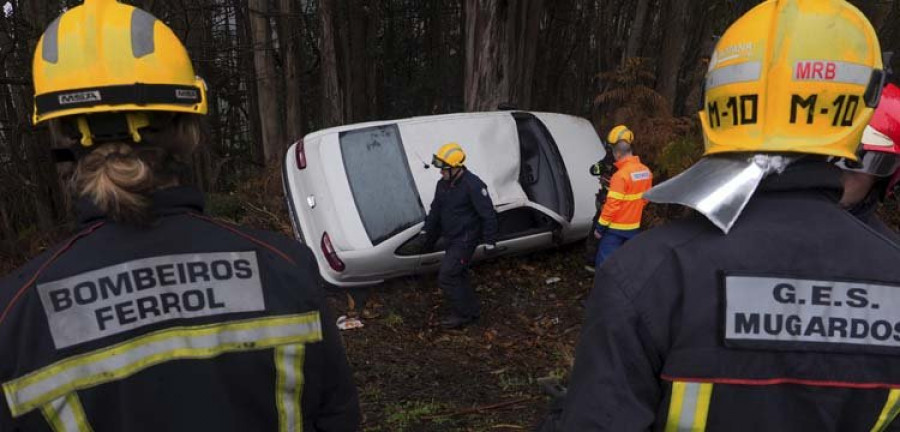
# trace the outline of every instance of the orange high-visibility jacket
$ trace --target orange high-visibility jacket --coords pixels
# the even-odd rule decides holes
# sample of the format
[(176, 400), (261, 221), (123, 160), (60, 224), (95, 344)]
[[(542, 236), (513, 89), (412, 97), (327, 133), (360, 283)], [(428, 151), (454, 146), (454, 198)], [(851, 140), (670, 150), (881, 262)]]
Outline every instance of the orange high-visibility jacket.
[(652, 174), (648, 167), (641, 163), (638, 156), (628, 156), (614, 163), (618, 169), (611, 178), (608, 195), (600, 216), (597, 222), (601, 230), (607, 228), (621, 230), (634, 230), (640, 227), (642, 212), (647, 202), (643, 197), (643, 193), (652, 188)]

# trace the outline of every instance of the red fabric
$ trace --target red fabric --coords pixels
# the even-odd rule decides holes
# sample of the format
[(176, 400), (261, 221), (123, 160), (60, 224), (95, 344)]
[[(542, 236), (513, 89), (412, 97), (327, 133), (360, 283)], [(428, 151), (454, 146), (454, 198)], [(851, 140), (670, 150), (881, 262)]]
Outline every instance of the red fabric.
[(661, 375), (661, 379), (672, 382), (692, 382), (721, 384), (744, 385), (760, 386), (769, 385), (794, 384), (824, 387), (832, 387), (866, 389), (885, 388), (893, 389), (900, 388), (900, 383), (866, 383), (834, 381), (824, 381), (789, 378), (751, 379), (719, 378), (689, 378), (673, 377), (666, 375)]
[(900, 154), (900, 89), (892, 84), (888, 84), (883, 90), (879, 104), (868, 126), (874, 129), (890, 139), (893, 143), (893, 147), (875, 146), (863, 141), (863, 149), (867, 151), (876, 151)]

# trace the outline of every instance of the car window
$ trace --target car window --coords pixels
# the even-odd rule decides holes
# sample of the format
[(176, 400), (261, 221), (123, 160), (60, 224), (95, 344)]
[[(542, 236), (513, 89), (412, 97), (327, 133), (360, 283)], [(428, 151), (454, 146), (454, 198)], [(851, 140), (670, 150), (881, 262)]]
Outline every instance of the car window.
[(399, 131), (396, 125), (384, 125), (340, 133), (340, 144), (345, 169), (354, 199), (365, 229), (372, 243), (376, 245), (399, 232), (424, 220), (425, 212), (411, 174)]

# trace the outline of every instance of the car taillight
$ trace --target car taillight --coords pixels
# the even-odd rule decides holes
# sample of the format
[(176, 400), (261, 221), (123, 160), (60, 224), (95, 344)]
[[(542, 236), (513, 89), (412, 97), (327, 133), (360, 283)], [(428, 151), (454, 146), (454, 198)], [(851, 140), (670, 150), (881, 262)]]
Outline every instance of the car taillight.
[(333, 246), (327, 232), (323, 234), (321, 241), (321, 248), (331, 268), (336, 271), (340, 272), (345, 269), (345, 264), (341, 261), (333, 247)]
[(304, 142), (303, 138), (295, 143), (295, 155), (297, 168), (301, 170), (307, 168), (307, 161), (305, 153)]

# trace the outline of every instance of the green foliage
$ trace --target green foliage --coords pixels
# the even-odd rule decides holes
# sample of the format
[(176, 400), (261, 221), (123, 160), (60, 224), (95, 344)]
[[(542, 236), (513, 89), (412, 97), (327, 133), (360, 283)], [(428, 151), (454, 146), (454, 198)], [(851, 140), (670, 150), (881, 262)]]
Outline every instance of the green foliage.
[(403, 317), (395, 312), (391, 312), (385, 317), (384, 322), (387, 325), (392, 328), (395, 328), (403, 325), (404, 321)]
[(439, 424), (446, 421), (446, 418), (438, 417), (430, 418), (447, 409), (445, 405), (435, 402), (409, 401), (386, 406), (387, 417), (386, 422), (389, 430), (396, 431), (401, 431), (410, 430), (410, 427), (418, 424), (424, 421), (429, 421)]
[(692, 137), (679, 137), (667, 144), (656, 158), (655, 163), (656, 170), (661, 176), (660, 180), (673, 177), (685, 170), (695, 163), (702, 157), (703, 151), (703, 143), (696, 138)]
[(499, 387), (505, 392), (520, 391), (536, 387), (535, 386), (536, 380), (531, 376), (516, 376), (504, 373), (499, 375)]
[(211, 193), (206, 195), (206, 212), (211, 216), (236, 222), (242, 219), (246, 212), (241, 199), (237, 196), (232, 194), (225, 194)]

